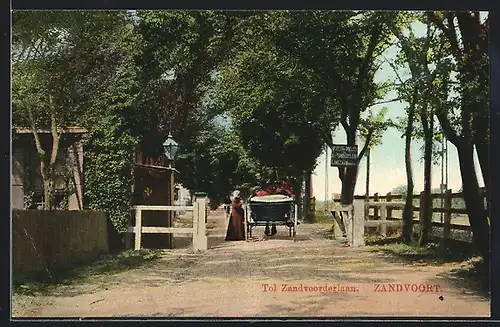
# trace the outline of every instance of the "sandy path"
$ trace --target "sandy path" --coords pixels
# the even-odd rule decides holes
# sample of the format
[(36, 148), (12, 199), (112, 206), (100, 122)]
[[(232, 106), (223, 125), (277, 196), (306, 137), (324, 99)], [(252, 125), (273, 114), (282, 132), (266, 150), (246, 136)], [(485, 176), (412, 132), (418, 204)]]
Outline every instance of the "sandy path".
[[(61, 317), (163, 316), (248, 317), (335, 316), (490, 316), (490, 300), (456, 287), (449, 273), (450, 265), (440, 266), (408, 266), (377, 253), (345, 247), (337, 242), (325, 239), (324, 233), (328, 226), (316, 224), (303, 224), (298, 227), (299, 241), (295, 243), (288, 238), (288, 231), (283, 227), (278, 227), (278, 235), (272, 238), (263, 239), (263, 227), (254, 232), (257, 238), (249, 242), (223, 242), (227, 222), (220, 213), (212, 213), (209, 219), (209, 251), (201, 254), (191, 254), (187, 244), (179, 244), (186, 248), (167, 251), (165, 257), (148, 266), (109, 276), (96, 278), (83, 285), (60, 287), (60, 295), (32, 298), (17, 295), (14, 299), (14, 316)], [(389, 292), (389, 283), (408, 284), (409, 291)], [(425, 292), (410, 290), (425, 284)], [(314, 287), (326, 287), (327, 292), (322, 292)], [(304, 286), (313, 287), (312, 291), (304, 290)], [(283, 290), (284, 283), (292, 289)], [(276, 285), (276, 292), (270, 285)]]

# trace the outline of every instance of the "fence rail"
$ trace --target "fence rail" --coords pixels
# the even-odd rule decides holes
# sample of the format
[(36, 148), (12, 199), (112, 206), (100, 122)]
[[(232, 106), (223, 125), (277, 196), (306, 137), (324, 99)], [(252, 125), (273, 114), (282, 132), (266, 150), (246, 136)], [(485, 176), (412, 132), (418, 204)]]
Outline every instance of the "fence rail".
[[(193, 206), (159, 206), (139, 205), (134, 207), (136, 213), (135, 216), (135, 226), (131, 226), (127, 228), (127, 233), (135, 234), (134, 250), (138, 250), (141, 249), (141, 237), (143, 233), (169, 233), (174, 234), (178, 233), (185, 234), (193, 234), (193, 250), (194, 252), (207, 250), (206, 221), (207, 212), (206, 211), (207, 200), (204, 197), (196, 200)], [(189, 228), (165, 227), (142, 227), (142, 211), (193, 211), (193, 227)]]
[[(370, 227), (379, 227), (382, 235), (386, 234), (387, 226), (402, 226), (402, 217), (394, 217), (394, 211), (401, 211), (406, 203), (394, 201), (395, 200), (403, 201), (405, 197), (402, 194), (394, 195), (390, 193), (380, 197), (376, 192), (373, 196), (367, 197), (358, 196), (355, 198), (368, 200), (365, 204), (366, 219), (365, 226)], [(441, 213), (442, 217), (441, 221), (436, 221), (432, 218), (432, 225), (436, 227), (443, 227), (443, 238), (449, 238), (451, 229), (465, 230), (470, 231), (471, 229), (469, 224), (452, 223), (452, 214), (468, 215), (466, 208), (454, 208), (452, 199), (463, 199), (463, 193), (454, 193), (450, 190), (446, 190), (443, 194), (431, 194), (432, 202), (432, 213)], [(412, 220), (417, 223), (421, 220), (423, 213), (421, 209), (425, 207), (425, 201), (424, 192), (412, 195), (413, 200), (419, 199), (419, 206), (413, 206), (413, 211), (420, 215)], [(440, 198), (442, 201), (440, 206), (436, 206), (433, 201)], [(484, 199), (486, 195), (483, 189), (481, 195)], [(369, 212), (373, 209), (373, 215)]]
[[(342, 218), (339, 223), (337, 216), (347, 210), (348, 226), (347, 236), (349, 241), (350, 232), (352, 232), (352, 244), (356, 243), (355, 240), (362, 244), (361, 240), (366, 232), (366, 227), (376, 227), (381, 234), (386, 236), (389, 227), (402, 227), (403, 222), (401, 213), (398, 218), (394, 213), (400, 212), (404, 209), (406, 196), (400, 194), (394, 195), (389, 192), (387, 195), (380, 195), (376, 193), (372, 196), (354, 196), (353, 206), (358, 208), (352, 212), (343, 208), (340, 204), (340, 199), (333, 199), (333, 208), (331, 200), (325, 203), (325, 211), (331, 212), (336, 221), (340, 227), (343, 223)], [(454, 193), (449, 189), (442, 193), (431, 195), (431, 208), (432, 216), (431, 220), (433, 237), (438, 237), (444, 240), (450, 239), (451, 237), (455, 240), (471, 242), (472, 231), (468, 219), (467, 212), (463, 198), (463, 193)], [(423, 218), (423, 210), (426, 206), (426, 199), (423, 191), (419, 194), (415, 194), (411, 195), (412, 203), (412, 208), (415, 216), (413, 218), (414, 226), (418, 228)], [(485, 207), (487, 207), (487, 201), (485, 189), (481, 189), (481, 194)], [(456, 215), (454, 216), (452, 224), (452, 215)]]
[[(405, 196), (401, 194), (392, 194), (390, 192), (385, 195), (380, 195), (376, 193), (372, 196), (367, 197), (365, 196), (355, 196), (356, 199), (367, 199), (368, 201), (369, 209), (371, 209), (375, 212), (372, 214), (367, 212), (370, 218), (376, 219), (380, 219), (379, 208), (383, 206), (388, 210), (388, 219), (391, 219), (393, 211), (399, 211), (403, 209), (404, 205)], [(451, 200), (458, 199), (463, 199), (463, 193), (452, 193), (451, 190), (446, 190), (444, 193), (430, 194), (433, 201), (432, 212), (437, 213), (461, 215), (467, 215), (467, 211), (464, 202), (460, 209), (456, 207), (457, 203)], [(421, 208), (423, 207), (423, 191), (419, 194), (413, 194), (412, 199), (419, 202), (419, 205), (413, 205), (413, 211), (419, 213)], [(335, 208), (340, 201), (340, 199), (333, 199), (334, 206)], [(433, 202), (436, 200), (442, 199), (442, 205), (437, 205)], [(486, 195), (483, 188), (481, 191), (481, 195), (484, 199)], [(331, 212), (331, 205), (327, 204), (327, 210)], [(397, 219), (403, 219), (400, 217), (393, 217)]]

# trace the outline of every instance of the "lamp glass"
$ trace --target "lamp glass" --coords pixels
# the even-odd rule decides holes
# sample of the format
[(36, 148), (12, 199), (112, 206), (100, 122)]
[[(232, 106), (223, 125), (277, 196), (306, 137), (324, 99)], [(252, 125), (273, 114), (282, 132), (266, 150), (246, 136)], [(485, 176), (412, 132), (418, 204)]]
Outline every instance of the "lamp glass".
[(167, 158), (168, 159), (172, 161), (175, 160), (179, 149), (179, 146), (177, 142), (173, 139), (171, 134), (170, 133), (167, 139), (163, 144), (164, 151)]

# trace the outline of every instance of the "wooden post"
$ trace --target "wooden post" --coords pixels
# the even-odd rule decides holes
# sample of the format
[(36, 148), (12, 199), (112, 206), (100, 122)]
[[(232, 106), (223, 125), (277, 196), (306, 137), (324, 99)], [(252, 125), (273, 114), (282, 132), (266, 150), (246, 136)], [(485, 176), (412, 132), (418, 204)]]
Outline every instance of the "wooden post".
[[(387, 220), (391, 220), (392, 216), (392, 207), (390, 207), (388, 206), (386, 210), (387, 216)], [(386, 202), (391, 202), (392, 200), (392, 193), (390, 192), (388, 192), (386, 196)]]
[(386, 222), (387, 214), (387, 206), (383, 205), (380, 208), (380, 231), (381, 235), (385, 237), (387, 234), (387, 226)]
[(364, 228), (365, 217), (364, 215), (365, 209), (365, 199), (354, 199), (353, 202), (352, 211), (350, 212), (353, 217), (353, 235), (352, 246), (365, 246), (364, 237), (365, 226)]
[(423, 227), (425, 216), (424, 218), (425, 200), (425, 193), (423, 190), (420, 194), (419, 203), (419, 235), (423, 234), (422, 233), (422, 225)]
[(244, 232), (245, 238), (244, 236), (245, 241), (248, 241), (247, 221), (249, 212), (249, 205), (247, 204), (245, 205), (244, 220)]
[(198, 249), (199, 251), (203, 251), (207, 250), (207, 237), (206, 233), (207, 211), (207, 199), (205, 198), (201, 198), (199, 207), (200, 207), (200, 213), (198, 217), (199, 218), (198, 227), (198, 231), (197, 235), (198, 239)]
[(444, 207), (447, 211), (444, 214), (443, 236), (442, 241), (445, 242), (449, 239), (450, 235), (451, 227), (451, 217), (452, 197), (452, 193), (451, 189), (447, 189), (444, 194)]
[(141, 243), (142, 223), (142, 211), (141, 209), (137, 209), (136, 211), (135, 232), (135, 244), (134, 249), (136, 250), (140, 250), (141, 248)]
[[(373, 220), (375, 220), (379, 219), (379, 209), (376, 205), (374, 208), (374, 215)], [(374, 202), (379, 202), (379, 197), (378, 193), (375, 193), (374, 196)]]
[(345, 222), (347, 223), (346, 230), (346, 234), (347, 242), (349, 246), (353, 246), (354, 242), (354, 217), (351, 213), (349, 209), (351, 209), (349, 207), (345, 208), (343, 205), (340, 209), (342, 212), (343, 217), (345, 217)]
[(199, 247), (198, 242), (198, 234), (199, 214), (200, 210), (199, 208), (200, 204), (198, 200), (194, 200), (196, 201), (193, 204), (193, 211), (192, 215), (193, 219), (193, 228), (192, 241), (193, 251), (196, 252)]
[(205, 223), (206, 219), (206, 198), (198, 198), (195, 204), (194, 210), (193, 223), (193, 250), (194, 252), (207, 250), (207, 246), (206, 225)]
[(296, 232), (298, 216), (298, 208), (297, 204), (295, 204), (294, 217), (294, 224), (293, 237), (295, 243), (296, 241)]
[[(169, 203), (168, 205), (172, 206), (174, 205), (175, 197), (175, 188), (174, 173), (174, 169), (170, 170), (170, 178)], [(174, 223), (175, 211), (168, 211), (167, 217), (168, 221), (167, 227), (173, 227)], [(174, 249), (174, 234), (170, 233), (169, 235), (168, 233), (168, 245), (170, 249)], [(169, 167), (172, 168), (172, 166)]]

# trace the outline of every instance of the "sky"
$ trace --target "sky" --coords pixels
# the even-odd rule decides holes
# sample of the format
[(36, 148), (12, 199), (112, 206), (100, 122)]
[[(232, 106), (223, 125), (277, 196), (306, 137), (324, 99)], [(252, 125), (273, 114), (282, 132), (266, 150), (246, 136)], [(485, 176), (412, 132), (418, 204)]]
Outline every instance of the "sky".
[[(404, 140), (400, 132), (392, 128), (383, 133), (382, 144), (374, 148), (371, 153), (370, 164), (370, 196), (375, 193), (386, 194), (399, 185), (406, 185), (405, 159), (404, 152), (405, 147)], [(332, 199), (334, 193), (341, 193), (341, 183), (338, 177), (338, 168), (330, 167), (328, 159), (328, 167), (325, 166), (325, 151), (318, 159), (318, 164), (313, 174), (312, 181), (313, 193), (318, 201), (324, 201), (326, 192), (328, 200)], [(455, 192), (461, 188), (461, 178), (457, 152), (455, 146), (448, 141), (448, 187)], [(416, 193), (423, 190), (424, 178), (422, 157), (423, 153), (421, 149), (423, 142), (414, 140), (411, 147), (412, 155), (413, 174)], [(406, 103), (398, 101), (372, 107), (375, 111), (384, 106), (388, 108), (387, 118), (395, 119), (404, 115)], [(366, 155), (360, 162), (357, 182), (355, 190), (355, 195), (364, 195), (366, 190)], [(375, 76), (376, 81), (382, 82), (389, 80), (395, 80), (395, 74), (389, 64), (384, 63)], [(432, 166), (432, 177), (431, 182), (432, 188), (439, 188), (441, 183), (441, 164)], [(334, 144), (346, 144), (345, 131), (341, 127), (336, 130), (334, 137)], [(413, 29), (416, 36), (424, 36), (426, 31), (425, 24), (415, 24)], [(395, 56), (398, 51), (394, 46), (386, 51), (385, 57), (389, 60)], [(480, 187), (484, 185), (476, 154), (476, 170)], [(383, 100), (398, 98), (396, 92), (389, 92)], [(401, 72), (402, 77), (407, 76), (406, 72)], [(328, 149), (329, 157), (332, 151)], [(361, 151), (362, 143), (358, 146)], [(482, 14), (483, 20), (486, 15)]]

